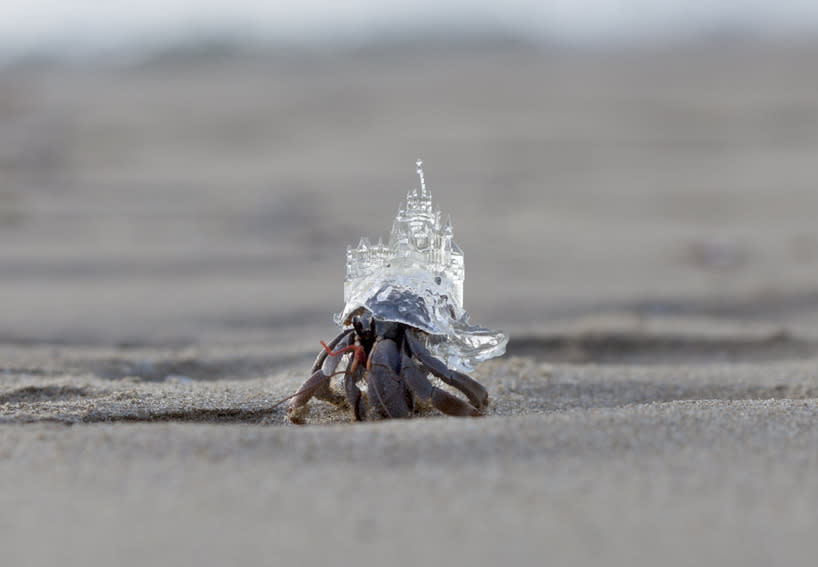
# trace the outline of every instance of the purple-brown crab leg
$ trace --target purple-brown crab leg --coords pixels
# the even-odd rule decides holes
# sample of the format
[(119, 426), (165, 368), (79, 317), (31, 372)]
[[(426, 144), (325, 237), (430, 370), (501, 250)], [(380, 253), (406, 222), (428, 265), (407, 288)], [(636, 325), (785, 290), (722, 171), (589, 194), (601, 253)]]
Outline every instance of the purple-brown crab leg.
[[(330, 358), (326, 348), (321, 350), (313, 366), (313, 373), (301, 386), (290, 402), (287, 415), (292, 423), (303, 423), (303, 419), (306, 412), (306, 405), (313, 396), (339, 406), (346, 399), (330, 389), (330, 381), (331, 377), (344, 354), (339, 354)], [(344, 331), (337, 336), (327, 345), (330, 351), (336, 346), (343, 348), (349, 345), (354, 334), (354, 330), (350, 329)]]
[(431, 354), (414, 334), (413, 330), (407, 330), (405, 335), (409, 348), (416, 359), (433, 374), (446, 383), (456, 388), (465, 394), (473, 406), (482, 410), (488, 403), (488, 392), (481, 384), (467, 375), (449, 368), (442, 362), (433, 356)]
[(401, 375), (412, 392), (421, 399), (431, 403), (435, 408), (448, 415), (477, 417), (484, 415), (465, 401), (433, 385), (428, 379), (425, 372), (420, 369), (412, 360), (408, 353), (404, 350), (402, 354)]
[[(346, 329), (333, 338), (327, 345), (328, 348), (331, 352), (345, 337), (354, 332), (354, 329)], [(318, 354), (310, 372), (312, 373), (316, 372), (323, 364), (328, 354), (327, 348), (322, 348)]]
[(348, 402), (352, 409), (355, 421), (361, 421), (365, 419), (366, 415), (366, 409), (361, 391), (356, 383), (363, 377), (365, 370), (364, 365), (358, 364), (353, 373), (353, 367), (355, 364), (355, 356), (351, 356), (347, 364), (346, 371), (343, 381), (344, 388)]
[(400, 367), (400, 354), (398, 346), (393, 340), (378, 338), (372, 348), (367, 363), (368, 398), (370, 410), (370, 416), (377, 417), (400, 418), (409, 417), (411, 399), (404, 383), (397, 374)]

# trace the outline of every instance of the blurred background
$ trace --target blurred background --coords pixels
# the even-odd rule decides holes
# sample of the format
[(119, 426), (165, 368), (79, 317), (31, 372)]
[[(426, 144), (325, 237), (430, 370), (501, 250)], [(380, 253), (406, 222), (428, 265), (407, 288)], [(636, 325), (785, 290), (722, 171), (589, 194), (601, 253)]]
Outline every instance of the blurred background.
[(473, 322), (525, 335), (605, 317), (668, 318), (742, 325), (762, 324), (818, 337), (818, 173), (818, 3), (806, 2), (592, 0), (585, 2), (356, 1), (346, 2), (233, 0), (190, 3), (179, 0), (0, 2), (0, 342), (105, 345), (273, 344), (308, 351), (335, 332), (330, 314), (342, 310), (345, 247), (364, 236), (387, 236), (400, 200), (416, 183), (414, 159), (424, 158), (427, 184), (444, 213), (452, 216), (456, 239), (466, 253), (465, 303)]

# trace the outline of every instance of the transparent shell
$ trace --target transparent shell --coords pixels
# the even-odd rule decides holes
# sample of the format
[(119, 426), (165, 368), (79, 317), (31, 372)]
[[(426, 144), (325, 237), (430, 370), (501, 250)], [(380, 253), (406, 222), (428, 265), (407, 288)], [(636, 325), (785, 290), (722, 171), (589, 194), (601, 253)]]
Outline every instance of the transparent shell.
[(421, 184), (420, 191), (414, 189), (408, 193), (406, 203), (401, 205), (394, 221), (388, 244), (378, 243), (373, 245), (364, 237), (356, 248), (347, 248), (347, 273), (344, 285), (345, 308), (335, 319), (339, 325), (347, 325), (352, 314), (364, 307), (381, 320), (400, 322), (424, 331), (431, 352), (451, 367), (470, 372), (479, 362), (504, 354), (508, 338), (505, 333), (469, 324), (469, 315), (463, 308), (464, 255), (453, 239), (453, 229), (449, 219), (442, 225), (440, 210), (433, 210), (430, 192), (426, 188), (421, 163), (418, 159), (417, 170)]

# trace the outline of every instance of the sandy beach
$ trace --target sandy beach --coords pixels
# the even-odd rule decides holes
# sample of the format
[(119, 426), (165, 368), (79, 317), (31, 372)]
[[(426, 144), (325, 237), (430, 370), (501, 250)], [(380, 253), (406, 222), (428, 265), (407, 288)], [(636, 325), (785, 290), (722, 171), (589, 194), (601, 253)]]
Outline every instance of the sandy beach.
[[(117, 66), (33, 63), (0, 70), (0, 513), (0, 565), (292, 564), (472, 564), (754, 565), (810, 564), (818, 552), (818, 240), (818, 175), (818, 46), (714, 45), (603, 52), (516, 47), (376, 49), (334, 54), (276, 53), (259, 56), (173, 54)], [(455, 420), (425, 408), (417, 418), (360, 424), (331, 406), (314, 401), (308, 426), (287, 424), (285, 405), (272, 407), (302, 384), (321, 341), (338, 333), (331, 316), (343, 308), (344, 247), (387, 234), (399, 202), (416, 183), (414, 159), (424, 159), (427, 183), (466, 254), (465, 306), (474, 322), (511, 333), (507, 356), (484, 363), (473, 374), (491, 395), (487, 417)]]

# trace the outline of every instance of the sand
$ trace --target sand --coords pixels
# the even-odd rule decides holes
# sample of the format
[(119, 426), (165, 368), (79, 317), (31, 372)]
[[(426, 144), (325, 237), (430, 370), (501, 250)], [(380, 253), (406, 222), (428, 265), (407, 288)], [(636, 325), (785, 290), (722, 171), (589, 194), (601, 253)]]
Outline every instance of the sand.
[[(814, 159), (818, 152), (818, 50), (811, 46), (703, 46), (691, 48), (602, 53), (516, 48), (425, 50), (411, 48), (332, 55), (205, 58), (172, 55), (123, 67), (38, 65), (0, 71), (0, 555), (2, 565), (286, 564), (494, 564), (735, 565), (811, 564), (818, 546), (818, 238)], [(474, 322), (510, 331), (509, 354), (474, 371), (492, 397), (486, 418), (444, 418), (428, 408), (412, 420), (354, 424), (343, 411), (314, 402), (309, 426), (288, 425), (280, 401), (302, 383), (320, 341), (336, 333), (330, 315), (342, 308), (344, 245), (386, 234), (399, 201), (413, 183), (417, 156), (425, 160), (427, 181), (467, 255), (466, 304)]]

